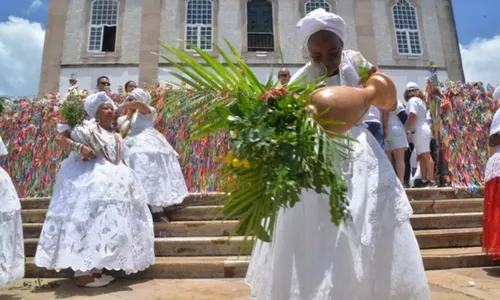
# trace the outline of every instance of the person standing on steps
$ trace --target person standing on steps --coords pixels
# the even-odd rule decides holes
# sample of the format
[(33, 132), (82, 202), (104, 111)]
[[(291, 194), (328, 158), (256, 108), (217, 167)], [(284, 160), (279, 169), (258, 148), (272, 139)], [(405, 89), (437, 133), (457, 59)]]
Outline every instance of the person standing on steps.
[[(492, 260), (500, 260), (500, 109), (497, 109), (492, 120), (488, 142), (490, 148), (494, 148), (494, 152), (490, 157), (486, 166), (484, 196), (483, 221), (483, 225), (482, 246), (483, 250)], [(493, 96), (494, 104), (497, 108), (500, 100), (500, 86), (495, 89)]]
[[(11, 179), (7, 172), (0, 166), (0, 291), (9, 283), (17, 279), (23, 278), (25, 274), (25, 256), (24, 249), (23, 228), (21, 216), (21, 207), (19, 197)], [(8, 154), (7, 149), (0, 136), (0, 157)]]
[(154, 122), (157, 116), (156, 111), (150, 104), (151, 100), (151, 95), (138, 87), (129, 93), (125, 101), (121, 106), (128, 114), (127, 116), (121, 116), (118, 120), (118, 126), (128, 149), (129, 155), (126, 161), (127, 165), (137, 173), (147, 194), (150, 207), (153, 214), (153, 218), (155, 222), (169, 222), (164, 212), (164, 208), (182, 203), (183, 199), (188, 195), (188, 191), (178, 159), (178, 155), (162, 134), (154, 128)]
[(84, 104), (84, 109), (93, 119), (73, 128), (69, 128), (56, 137), (56, 142), (59, 147), (71, 151), (69, 157), (64, 160), (57, 175), (48, 210), (41, 233), (34, 260), (36, 266), (58, 271), (69, 268), (75, 271), (76, 285), (82, 287), (103, 287), (115, 279), (111, 276), (103, 274), (103, 270), (122, 270), (128, 274), (144, 270), (154, 263), (154, 234), (152, 217), (147, 205), (147, 195), (134, 171), (121, 162), (127, 153), (120, 136), (113, 127), (115, 116), (115, 105), (105, 92), (100, 92), (87, 97)]
[[(350, 144), (354, 151), (347, 162), (350, 171), (345, 176), (349, 188), (348, 195), (352, 219), (338, 226), (332, 223), (329, 211), (329, 195), (318, 194), (313, 190), (303, 190), (300, 201), (292, 208), (282, 209), (278, 214), (271, 243), (256, 241), (245, 280), (251, 287), (251, 296), (259, 300), (323, 300), (327, 299), (350, 300), (430, 300), (430, 293), (418, 244), (409, 219), (412, 214), (412, 209), (405, 192), (380, 144), (366, 128), (362, 120), (347, 133), (359, 142)], [(325, 83), (330, 86), (347, 86), (358, 87), (360, 82), (359, 66), (370, 65), (359, 52), (344, 49), (345, 21), (337, 15), (318, 9), (311, 12), (298, 22), (299, 34), (311, 57), (310, 62), (292, 76), (291, 82), (302, 79), (311, 80), (326, 76)]]
[(383, 114), (384, 118), (385, 150), (390, 161), (394, 163), (397, 175), (402, 184), (404, 184), (405, 166), (405, 150), (409, 147), (407, 137), (406, 130), (404, 123), (406, 120), (406, 112), (402, 104), (398, 101), (397, 109), (393, 112), (384, 112)]
[(409, 116), (407, 131), (408, 139), (413, 142), (419, 164), (421, 175), (421, 184), (416, 185), (416, 187), (437, 187), (435, 180), (435, 165), (431, 155), (431, 144), (432, 134), (428, 119), (428, 110), (426, 96), (419, 88), (417, 84), (413, 82), (409, 82), (406, 87), (406, 90), (404, 94), (405, 100), (408, 102), (407, 109)]

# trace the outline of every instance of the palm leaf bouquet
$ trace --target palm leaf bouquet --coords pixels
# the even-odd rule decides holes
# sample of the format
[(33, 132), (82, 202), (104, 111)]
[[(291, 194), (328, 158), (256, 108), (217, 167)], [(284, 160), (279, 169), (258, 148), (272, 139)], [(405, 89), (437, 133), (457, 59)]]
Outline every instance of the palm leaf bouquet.
[(323, 124), (309, 114), (308, 96), (322, 84), (321, 80), (305, 83), (292, 83), (283, 88), (276, 88), (271, 75), (266, 83), (261, 83), (231, 44), (226, 41), (229, 51), (225, 52), (217, 45), (213, 45), (221, 59), (217, 60), (194, 45), (189, 45), (199, 55), (198, 59), (169, 43), (160, 43), (169, 54), (161, 57), (175, 68), (170, 73), (183, 83), (178, 86), (185, 91), (182, 97), (166, 103), (175, 112), (190, 111), (186, 116), (194, 140), (215, 134), (227, 134), (231, 143), (231, 148), (222, 159), (223, 163), (217, 171), (223, 181), (223, 191), (226, 195), (223, 212), (227, 218), (240, 218), (233, 234), (243, 235), (245, 240), (257, 238), (270, 242), (280, 208), (292, 207), (301, 200), (300, 196), (303, 189), (310, 189), (329, 195), (331, 221), (338, 225), (350, 217), (348, 208), (347, 185), (344, 180), (339, 160), (347, 153), (349, 137), (325, 130)]

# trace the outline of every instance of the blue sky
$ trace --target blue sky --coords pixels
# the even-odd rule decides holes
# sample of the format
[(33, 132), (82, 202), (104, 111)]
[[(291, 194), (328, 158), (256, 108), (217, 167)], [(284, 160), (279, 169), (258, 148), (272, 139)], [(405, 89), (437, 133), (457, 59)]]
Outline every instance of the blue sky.
[[(0, 0), (0, 71), (0, 95), (5, 94), (13, 95), (34, 94), (38, 86), (41, 58), (43, 47), (44, 30), (47, 19), (47, 12), (49, 0)], [(500, 17), (496, 14), (500, 9), (500, 0), (453, 0), (453, 4), (466, 79), (470, 81), (480, 80), (494, 84), (499, 83), (500, 78), (497, 74), (500, 69)]]

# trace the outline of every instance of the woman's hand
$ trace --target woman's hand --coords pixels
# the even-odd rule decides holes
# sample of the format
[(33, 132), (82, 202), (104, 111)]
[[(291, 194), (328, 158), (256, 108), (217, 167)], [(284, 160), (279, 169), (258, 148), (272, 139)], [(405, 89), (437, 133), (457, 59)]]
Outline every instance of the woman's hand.
[(84, 145), (81, 150), (80, 153), (80, 154), (85, 161), (91, 160), (96, 158), (96, 152), (92, 149), (89, 147)]

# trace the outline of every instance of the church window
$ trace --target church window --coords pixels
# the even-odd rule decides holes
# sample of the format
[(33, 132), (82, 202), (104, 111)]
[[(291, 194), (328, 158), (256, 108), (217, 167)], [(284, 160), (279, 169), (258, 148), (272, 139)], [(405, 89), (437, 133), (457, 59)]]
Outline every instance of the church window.
[(248, 51), (251, 52), (265, 51), (274, 52), (274, 40), (273, 17), (273, 8), (270, 0), (249, 0), (247, 4), (247, 31)]
[(398, 0), (392, 8), (392, 12), (395, 29), (396, 39), (398, 54), (403, 55), (422, 55), (422, 50), (416, 9), (406, 0)]
[(119, 9), (119, 2), (116, 0), (94, 0), (91, 5), (90, 24), (89, 32), (88, 49), (89, 52), (114, 52), (116, 44)]
[(186, 50), (192, 50), (188, 43), (192, 44), (205, 51), (212, 51), (213, 31), (213, 1), (209, 0), (188, 0), (186, 3), (186, 29), (185, 35), (187, 43), (186, 44)]
[(310, 0), (305, 3), (305, 13), (307, 14), (319, 8), (321, 8), (325, 9), (325, 11), (329, 12), (331, 11), (331, 7), (329, 3), (325, 0)]

